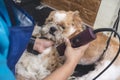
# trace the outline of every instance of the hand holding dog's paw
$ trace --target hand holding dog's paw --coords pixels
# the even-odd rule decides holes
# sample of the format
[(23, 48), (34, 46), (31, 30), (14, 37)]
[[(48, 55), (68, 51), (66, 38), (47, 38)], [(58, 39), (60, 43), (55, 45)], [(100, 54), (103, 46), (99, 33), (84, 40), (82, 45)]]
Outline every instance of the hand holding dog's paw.
[(33, 48), (35, 50), (39, 52), (40, 53), (41, 53), (47, 48), (53, 45), (53, 42), (45, 39), (40, 39), (36, 38)]

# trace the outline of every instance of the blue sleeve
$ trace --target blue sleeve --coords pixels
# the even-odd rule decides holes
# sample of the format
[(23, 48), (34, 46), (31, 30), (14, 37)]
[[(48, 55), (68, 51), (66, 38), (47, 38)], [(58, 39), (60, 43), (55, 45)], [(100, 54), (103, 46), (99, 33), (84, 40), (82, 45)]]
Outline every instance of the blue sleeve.
[(8, 26), (10, 26), (10, 23), (9, 18), (7, 12), (5, 8), (4, 1), (2, 0), (0, 0), (0, 80), (15, 80), (15, 78), (13, 74), (10, 70), (7, 65), (7, 58), (9, 46), (9, 40), (8, 36), (9, 36)]
[(6, 25), (5, 24), (5, 23), (0, 16), (0, 80), (15, 80), (13, 73), (10, 71), (7, 65), (7, 58), (9, 46), (9, 41), (7, 32), (6, 31), (8, 30), (5, 30)]
[(7, 65), (7, 61), (6, 58), (4, 58), (3, 54), (2, 56), (0, 52), (0, 54), (0, 80), (15, 80), (15, 78), (13, 74), (10, 70)]

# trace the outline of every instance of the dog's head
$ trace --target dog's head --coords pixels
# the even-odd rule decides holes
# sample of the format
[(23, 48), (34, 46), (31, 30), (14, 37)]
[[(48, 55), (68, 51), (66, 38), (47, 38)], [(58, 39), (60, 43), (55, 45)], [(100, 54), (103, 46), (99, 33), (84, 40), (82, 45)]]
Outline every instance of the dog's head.
[(62, 42), (63, 42), (64, 38), (70, 38), (74, 33), (74, 36), (76, 32), (79, 32), (83, 30), (82, 28), (84, 28), (80, 25), (82, 25), (82, 21), (80, 17), (79, 18), (79, 13), (78, 11), (72, 12), (74, 11), (52, 11), (46, 20), (45, 25), (43, 25), (43, 27), (40, 32), (42, 33), (40, 34), (44, 37), (46, 37), (51, 40), (58, 44)]

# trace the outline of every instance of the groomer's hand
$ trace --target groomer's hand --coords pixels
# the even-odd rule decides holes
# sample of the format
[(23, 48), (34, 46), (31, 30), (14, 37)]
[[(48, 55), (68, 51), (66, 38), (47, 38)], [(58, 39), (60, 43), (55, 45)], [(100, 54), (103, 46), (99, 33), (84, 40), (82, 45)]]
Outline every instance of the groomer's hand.
[(53, 45), (53, 42), (49, 40), (36, 38), (33, 48), (33, 50), (35, 50), (39, 52), (40, 53), (41, 53), (47, 48)]
[(69, 40), (67, 38), (66, 43), (67, 46), (65, 51), (66, 61), (62, 66), (57, 69), (52, 73), (42, 80), (67, 80), (68, 78), (73, 72), (77, 64), (81, 58), (84, 54), (85, 50), (88, 48), (88, 44), (77, 48), (72, 48)]
[(72, 48), (71, 44), (69, 40), (70, 39), (66, 39), (65, 41), (67, 48), (66, 46), (65, 54), (66, 58), (66, 62), (67, 62), (71, 63), (69, 62), (77, 64), (80, 60), (82, 56), (83, 56), (85, 52), (88, 47), (89, 44), (87, 44), (83, 46), (81, 46), (77, 48)]

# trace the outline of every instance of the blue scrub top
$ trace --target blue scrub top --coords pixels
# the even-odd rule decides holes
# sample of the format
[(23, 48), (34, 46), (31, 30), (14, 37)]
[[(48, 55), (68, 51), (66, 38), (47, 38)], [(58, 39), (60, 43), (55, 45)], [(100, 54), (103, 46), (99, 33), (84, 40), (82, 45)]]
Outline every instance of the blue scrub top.
[(4, 0), (0, 0), (0, 80), (15, 80), (13, 73), (10, 71), (7, 65), (7, 58), (9, 46), (9, 32), (8, 27), (12, 26), (11, 25), (10, 19), (8, 15), (6, 7), (4, 3)]

